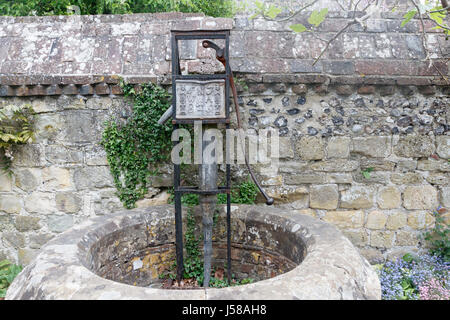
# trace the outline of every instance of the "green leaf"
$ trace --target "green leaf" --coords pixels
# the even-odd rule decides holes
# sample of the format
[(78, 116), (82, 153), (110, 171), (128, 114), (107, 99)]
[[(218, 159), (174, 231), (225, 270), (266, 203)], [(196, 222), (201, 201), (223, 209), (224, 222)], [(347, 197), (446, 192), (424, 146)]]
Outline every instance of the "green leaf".
[(443, 14), (440, 12), (434, 12), (429, 14), (431, 19), (435, 21), (438, 24), (443, 24), (443, 18), (445, 18), (445, 14)]
[(295, 25), (291, 25), (288, 27), (294, 31), (294, 32), (299, 33), (306, 31), (308, 29), (302, 24), (293, 24)]
[(401, 24), (401, 27), (403, 27), (416, 15), (417, 11), (418, 10), (414, 9), (409, 11), (403, 16), (404, 19)]
[(404, 261), (409, 263), (414, 260), (414, 258), (410, 253), (406, 253), (408, 254), (405, 254), (402, 258)]
[(11, 262), (8, 260), (3, 260), (1, 261), (0, 262), (0, 270), (5, 269), (11, 265)]
[(269, 18), (273, 19), (279, 14), (282, 12), (282, 9), (275, 6), (276, 5), (271, 4), (269, 8), (266, 13), (266, 14)]
[(264, 4), (261, 2), (256, 0), (255, 2), (254, 0), (254, 4), (259, 10), (263, 11), (264, 7)]
[(326, 8), (321, 10), (320, 11), (316, 10), (313, 11), (308, 19), (308, 23), (309, 23), (317, 27), (323, 22), (328, 12), (328, 9)]

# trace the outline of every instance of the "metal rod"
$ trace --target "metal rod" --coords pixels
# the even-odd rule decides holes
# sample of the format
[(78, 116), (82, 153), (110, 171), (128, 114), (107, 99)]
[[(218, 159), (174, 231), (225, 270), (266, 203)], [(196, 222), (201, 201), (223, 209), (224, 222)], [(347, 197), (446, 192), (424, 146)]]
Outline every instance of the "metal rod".
[[(204, 278), (203, 287), (209, 287), (209, 283), (211, 274), (212, 246), (212, 235), (213, 219), (216, 208), (217, 198), (216, 194), (200, 194), (199, 200), (202, 213), (202, 219), (204, 239)], [(203, 153), (202, 163), (199, 167), (200, 185), (200, 189), (205, 191), (217, 189), (217, 165), (215, 157), (216, 157), (215, 153), (209, 154), (205, 153), (204, 151), (208, 145), (216, 141), (206, 141), (202, 139), (202, 155)], [(201, 136), (203, 137), (203, 131), (213, 126), (207, 125), (202, 128)]]
[[(232, 272), (231, 259), (231, 195), (229, 192), (227, 195), (227, 274), (228, 284), (231, 285)], [(226, 164), (226, 187), (229, 191), (231, 187), (231, 168), (230, 164)], [(226, 124), (226, 129), (230, 128), (230, 124)]]
[[(179, 283), (183, 277), (184, 270), (183, 251), (183, 243), (182, 218), (181, 193), (177, 191), (180, 185), (180, 166), (175, 164), (174, 165), (174, 192), (175, 214), (176, 257), (177, 267), (177, 276), (176, 278)], [(176, 75), (180, 73), (178, 54), (178, 42), (173, 34), (171, 38), (172, 54), (172, 103), (173, 115), (176, 111), (176, 87), (174, 79)], [(177, 130), (179, 127), (178, 123), (173, 125), (173, 130)]]

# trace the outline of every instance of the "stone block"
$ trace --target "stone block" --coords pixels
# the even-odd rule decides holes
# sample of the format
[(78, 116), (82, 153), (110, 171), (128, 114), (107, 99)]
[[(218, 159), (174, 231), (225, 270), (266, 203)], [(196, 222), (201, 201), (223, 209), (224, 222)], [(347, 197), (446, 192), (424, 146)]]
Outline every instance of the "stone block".
[(71, 177), (71, 173), (69, 169), (53, 166), (47, 167), (42, 170), (42, 175), (43, 189), (50, 191), (68, 189), (72, 189), (73, 187)]
[(77, 190), (81, 190), (95, 188), (113, 187), (113, 182), (112, 177), (109, 171), (109, 167), (105, 166), (93, 166), (91, 167), (84, 167), (75, 169), (74, 174), (74, 182)]
[(48, 228), (50, 231), (60, 233), (72, 227), (74, 223), (74, 220), (72, 215), (53, 215), (48, 217), (47, 222)]
[(6, 231), (7, 232), (2, 232), (1, 237), (1, 239), (5, 241), (15, 249), (21, 248), (25, 246), (25, 238), (23, 234), (21, 233), (16, 232), (12, 232)]
[(329, 184), (331, 185), (325, 185), (311, 186), (310, 191), (310, 207), (320, 209), (336, 209), (338, 204), (339, 196), (337, 185)]
[(167, 204), (169, 200), (170, 196), (170, 194), (164, 191), (152, 198), (148, 199), (143, 199), (136, 202), (136, 207), (139, 208), (152, 206), (159, 205)]
[(34, 191), (40, 184), (41, 186), (41, 172), (43, 172), (39, 169), (29, 168), (31, 169), (27, 169), (17, 170), (15, 172), (15, 182), (16, 186), (25, 191), (29, 192), (30, 191)]
[(327, 183), (327, 178), (325, 175), (319, 174), (311, 174), (305, 173), (307, 174), (289, 175), (284, 178), (285, 183), (289, 185), (308, 184), (322, 184)]
[(103, 120), (98, 119), (97, 115), (95, 111), (68, 110), (63, 113), (64, 123), (63, 128), (64, 141), (71, 143), (83, 143), (96, 142), (100, 140), (100, 133), (97, 126)]
[(394, 152), (397, 156), (406, 157), (416, 158), (423, 157), (428, 157), (434, 153), (435, 149), (433, 138), (429, 136), (417, 135), (413, 136), (407, 135), (409, 136), (402, 136), (398, 142), (394, 147)]
[(8, 175), (7, 173), (1, 172), (0, 173), (0, 192), (10, 192), (12, 189), (12, 176)]
[(390, 248), (393, 246), (394, 242), (394, 234), (396, 234), (392, 231), (372, 231), (370, 234), (370, 244), (372, 247), (383, 248)]
[(308, 89), (308, 87), (304, 84), (297, 84), (292, 86), (292, 92), (299, 95), (303, 95), (307, 93)]
[(33, 249), (39, 249), (50, 240), (54, 237), (52, 236), (54, 235), (42, 233), (44, 234), (32, 234), (29, 236), (29, 240), (30, 242), (29, 247)]
[(276, 176), (263, 177), (261, 180), (261, 185), (266, 186), (278, 186), (283, 184), (282, 177), (281, 175), (274, 175)]
[(349, 184), (353, 182), (353, 179), (352, 174), (346, 173), (327, 173), (325, 178), (327, 182), (328, 183), (345, 184)]
[(360, 160), (360, 165), (362, 170), (370, 168), (374, 171), (393, 171), (395, 167), (395, 162), (382, 159), (378, 158), (363, 158), (361, 159)]
[(436, 136), (436, 146), (437, 144), (436, 152), (439, 156), (440, 157), (444, 159), (449, 159), (450, 157), (450, 136)]
[(389, 230), (396, 230), (404, 227), (407, 223), (407, 217), (406, 213), (402, 212), (395, 212), (390, 214), (389, 215), (387, 221), (386, 228)]
[(42, 146), (35, 144), (29, 144), (18, 146), (17, 150), (14, 156), (13, 165), (20, 167), (39, 167), (44, 165), (44, 161), (43, 157)]
[(353, 87), (349, 85), (340, 85), (336, 87), (336, 93), (340, 95), (347, 96), (351, 95), (354, 91)]
[(39, 224), (40, 219), (39, 217), (25, 216), (17, 216), (15, 220), (15, 226), (18, 231), (23, 232), (29, 231), (32, 230), (39, 230), (41, 227), (40, 222)]
[(353, 147), (351, 152), (374, 158), (379, 157), (383, 158), (389, 156), (391, 153), (391, 138), (387, 136), (371, 136), (367, 137), (357, 137), (353, 138)]
[(420, 184), (423, 182), (423, 178), (421, 174), (417, 172), (408, 172), (406, 173), (392, 173), (390, 178), (391, 182), (398, 185), (413, 184)]
[(322, 138), (318, 137), (304, 136), (299, 139), (299, 140), (295, 142), (295, 146), (297, 154), (299, 155), (302, 160), (321, 160), (324, 156), (324, 147)]
[(83, 153), (80, 149), (67, 147), (58, 145), (49, 145), (45, 147), (45, 156), (47, 161), (53, 164), (81, 163), (83, 162)]
[(12, 214), (16, 214), (20, 213), (22, 207), (22, 203), (19, 197), (14, 195), (1, 195), (0, 198), (0, 211), (4, 211), (4, 212)]
[[(303, 187), (298, 187), (292, 186), (294, 187), (271, 187), (266, 190), (267, 194), (274, 199), (276, 203), (290, 203), (298, 201), (307, 203), (308, 199), (308, 195), (309, 193), (307, 188)], [(261, 200), (266, 201), (261, 198)]]
[(367, 231), (361, 230), (357, 231), (347, 230), (343, 230), (343, 234), (356, 246), (363, 247), (369, 244)]
[(426, 177), (426, 181), (433, 185), (441, 185), (445, 186), (450, 185), (449, 176), (449, 174), (447, 173), (431, 173)]
[(395, 245), (402, 246), (418, 246), (419, 240), (415, 232), (407, 231), (398, 231), (397, 230), (396, 235)]
[(368, 213), (366, 225), (367, 228), (376, 230), (383, 229), (384, 229), (385, 226), (387, 221), (387, 214), (381, 211), (372, 211)]
[(305, 209), (301, 209), (295, 210), (296, 213), (306, 215), (313, 217), (317, 217), (316, 211), (312, 209), (307, 208)]
[(369, 208), (374, 205), (374, 189), (370, 187), (356, 186), (352, 186), (347, 190), (341, 191), (341, 196), (340, 207), (350, 209)]
[(399, 160), (397, 164), (397, 168), (402, 171), (414, 171), (417, 167), (417, 161), (415, 160)]
[(346, 229), (361, 228), (364, 223), (364, 212), (360, 210), (353, 210), (351, 211), (329, 211), (325, 212), (323, 219), (325, 221), (331, 223), (335, 225), (341, 229)]
[(450, 208), (450, 187), (442, 187), (440, 191), (440, 201), (442, 206), (448, 208)]
[(429, 212), (419, 211), (412, 211), (414, 212), (409, 212), (407, 216), (407, 224), (410, 228), (419, 230), (433, 226), (434, 222), (434, 217)]
[(407, 186), (403, 194), (403, 206), (407, 209), (433, 209), (437, 206), (438, 202), (437, 193), (436, 189), (434, 187), (427, 185), (422, 186)]
[(103, 165), (108, 165), (106, 154), (106, 153), (103, 147), (99, 145), (94, 145), (86, 147), (85, 151), (86, 159), (86, 164), (90, 166), (96, 166), (100, 165), (105, 166)]
[(56, 208), (60, 211), (62, 211), (68, 213), (78, 213), (82, 206), (82, 199), (75, 194), (76, 193), (68, 192), (59, 192), (55, 194)]
[(350, 137), (331, 137), (327, 145), (327, 158), (348, 158), (350, 153), (350, 145), (351, 141)]
[(352, 160), (337, 159), (333, 160), (330, 160), (314, 162), (314, 163), (310, 165), (310, 169), (314, 171), (335, 172), (346, 172), (355, 171), (359, 166), (359, 165), (358, 161)]
[(383, 187), (379, 190), (377, 200), (378, 206), (382, 209), (391, 209), (400, 207), (402, 202), (401, 196), (401, 192), (395, 187), (391, 186), (387, 187)]
[(363, 256), (372, 264), (377, 264), (384, 263), (385, 259), (381, 251), (373, 248), (362, 248), (358, 250), (361, 254)]
[(54, 197), (52, 193), (38, 192), (36, 191), (25, 197), (24, 201), (26, 210), (31, 213), (48, 214), (55, 212), (56, 208), (55, 206)]
[(450, 171), (450, 165), (447, 161), (441, 160), (437, 160), (430, 158), (432, 159), (424, 159), (418, 160), (417, 164), (417, 168), (418, 170), (427, 171), (442, 171), (446, 172)]

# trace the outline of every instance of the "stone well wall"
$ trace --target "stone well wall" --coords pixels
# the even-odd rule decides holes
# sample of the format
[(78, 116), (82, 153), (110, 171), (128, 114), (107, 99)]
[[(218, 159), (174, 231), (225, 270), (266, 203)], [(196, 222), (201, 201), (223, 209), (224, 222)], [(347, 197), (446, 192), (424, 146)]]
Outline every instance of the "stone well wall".
[[(104, 121), (111, 117), (127, 119), (130, 109), (118, 85), (118, 75), (136, 84), (152, 81), (166, 86), (170, 84), (170, 58), (169, 29), (231, 28), (231, 64), (238, 78), (239, 102), (247, 129), (277, 128), (281, 136), (282, 158), (278, 172), (270, 176), (261, 175), (263, 183), (276, 200), (276, 204), (336, 224), (372, 263), (422, 247), (418, 235), (433, 223), (431, 211), (439, 205), (450, 207), (449, 167), (449, 108), (448, 85), (439, 74), (448, 74), (448, 62), (437, 59), (433, 68), (422, 60), (424, 53), (417, 35), (419, 23), (414, 20), (404, 28), (400, 27), (399, 13), (385, 12), (369, 22), (367, 31), (356, 26), (337, 40), (318, 64), (312, 66), (313, 59), (320, 52), (321, 44), (307, 33), (296, 35), (289, 31), (287, 23), (276, 23), (239, 16), (234, 19), (214, 19), (196, 15), (173, 14), (64, 17), (0, 17), (0, 105), (31, 104), (37, 113), (36, 125), (37, 139), (33, 144), (17, 148), (13, 165), (14, 176), (0, 176), (0, 259), (7, 257), (25, 265), (38, 253), (39, 248), (55, 235), (90, 217), (123, 208), (116, 196), (103, 149), (99, 144)], [(198, 43), (184, 43), (182, 67), (185, 72), (216, 72), (220, 66)], [(166, 188), (171, 185), (171, 171), (168, 165), (163, 175), (154, 179), (147, 198), (139, 202), (139, 207), (167, 202)], [(346, 13), (331, 12), (331, 18), (319, 27), (329, 36), (347, 21)], [(437, 33), (431, 33), (428, 43), (436, 59), (447, 42)], [(366, 179), (361, 172), (368, 168), (374, 169)], [(305, 21), (307, 16), (299, 16), (298, 21)]]
[[(103, 236), (90, 248), (86, 266), (98, 275), (111, 280), (144, 287), (150, 286), (157, 288), (162, 286), (161, 275), (175, 272), (173, 265), (176, 260), (175, 255), (175, 237), (173, 216), (168, 219), (153, 220), (137, 225), (132, 225)], [(237, 212), (238, 208), (233, 206), (233, 217), (231, 223), (233, 230), (231, 263), (234, 276), (239, 279), (251, 278), (255, 281), (259, 281), (277, 276), (293, 269), (301, 263), (307, 253), (305, 240), (286, 226), (287, 222), (282, 219), (277, 220), (275, 225), (243, 216)], [(226, 207), (221, 205), (213, 230), (213, 246), (212, 267), (226, 269), (227, 257), (226, 222)], [(196, 223), (195, 236), (200, 237), (202, 233), (201, 226), (201, 214), (199, 208), (193, 212)]]

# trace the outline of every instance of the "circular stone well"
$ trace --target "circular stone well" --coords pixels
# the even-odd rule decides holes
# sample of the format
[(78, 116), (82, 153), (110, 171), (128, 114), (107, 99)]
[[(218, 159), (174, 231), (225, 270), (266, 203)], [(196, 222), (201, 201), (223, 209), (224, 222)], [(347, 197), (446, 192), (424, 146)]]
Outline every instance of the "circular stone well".
[[(232, 269), (237, 278), (254, 278), (256, 282), (249, 284), (219, 289), (174, 290), (158, 288), (160, 284), (159, 275), (168, 270), (175, 260), (174, 231), (174, 216), (173, 207), (168, 205), (123, 211), (90, 219), (61, 234), (43, 247), (40, 253), (15, 279), (8, 290), (6, 299), (206, 299), (262, 300), (267, 299), (381, 299), (379, 279), (367, 261), (341, 232), (331, 225), (317, 219), (288, 210), (262, 206), (232, 206)], [(223, 267), (226, 260), (226, 240), (225, 213), (222, 207), (213, 236), (213, 266)], [(200, 219), (197, 211), (194, 216)]]

